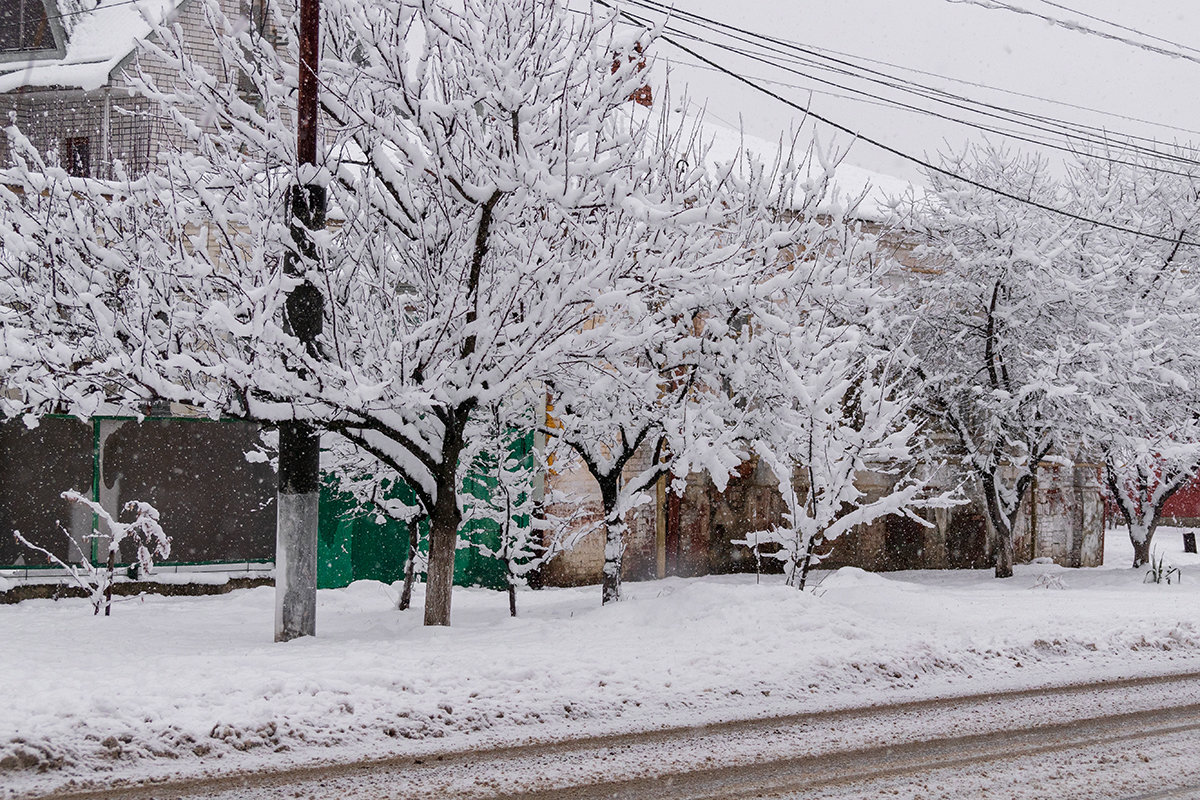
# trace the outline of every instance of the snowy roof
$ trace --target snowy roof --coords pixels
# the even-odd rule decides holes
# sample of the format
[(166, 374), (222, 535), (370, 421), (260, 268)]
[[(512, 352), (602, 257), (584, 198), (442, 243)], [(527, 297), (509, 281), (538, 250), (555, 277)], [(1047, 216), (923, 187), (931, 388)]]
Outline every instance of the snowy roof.
[[(837, 156), (831, 165), (833, 175), (826, 197), (821, 206), (821, 210), (831, 210), (835, 205), (843, 207), (858, 201), (854, 216), (866, 220), (881, 220), (888, 217), (897, 200), (915, 195), (921, 196), (926, 192), (923, 188), (905, 179), (872, 171), (850, 163)], [(712, 163), (726, 163), (738, 157), (738, 153), (743, 150), (768, 163), (776, 158), (785, 139), (773, 141), (740, 132), (705, 116), (702, 126), (702, 139), (710, 145), (709, 158)], [(815, 155), (822, 143), (813, 141), (814, 156), (810, 174), (819, 169), (819, 160)], [(800, 139), (795, 145), (802, 150), (808, 146), (808, 140)], [(797, 207), (802, 198), (796, 198)]]
[(68, 0), (59, 0), (58, 6), (67, 36), (64, 56), (0, 64), (0, 93), (28, 87), (63, 87), (93, 90), (107, 83), (112, 72), (122, 64), (135, 50), (138, 42), (144, 39), (185, 0), (101, 0), (95, 8), (83, 10)]

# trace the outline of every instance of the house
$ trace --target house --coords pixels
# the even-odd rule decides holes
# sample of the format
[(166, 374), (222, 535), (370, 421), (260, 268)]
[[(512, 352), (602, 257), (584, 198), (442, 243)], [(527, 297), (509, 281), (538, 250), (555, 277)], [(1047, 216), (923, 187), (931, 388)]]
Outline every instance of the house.
[[(138, 53), (140, 44), (151, 39), (153, 25), (167, 21), (178, 27), (192, 57), (209, 69), (221, 69), (202, 4), (193, 0), (137, 0), (130, 2), (83, 4), (50, 0), (4, 0), (0, 5), (0, 116), (14, 121), (40, 152), (52, 154), (69, 173), (80, 177), (113, 178), (118, 162), (129, 175), (145, 173), (156, 161), (159, 153), (179, 137), (177, 126), (165, 124), (146, 99), (131, 95), (123, 75), (138, 68), (166, 85), (172, 73), (159, 59)], [(222, 8), (232, 18), (261, 19), (261, 3), (244, 0), (222, 0)], [(0, 136), (0, 166), (11, 165), (13, 156), (7, 137)]]

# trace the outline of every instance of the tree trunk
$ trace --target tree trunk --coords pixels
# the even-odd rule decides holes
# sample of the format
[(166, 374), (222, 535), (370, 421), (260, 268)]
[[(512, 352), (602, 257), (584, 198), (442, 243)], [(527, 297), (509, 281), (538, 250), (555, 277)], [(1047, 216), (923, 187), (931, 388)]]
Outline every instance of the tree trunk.
[(808, 543), (800, 565), (800, 574), (796, 585), (799, 590), (803, 591), (805, 587), (807, 578), (811, 569), (814, 550), (823, 540), (823, 533), (818, 533), (811, 538)]
[(108, 556), (104, 597), (104, 614), (106, 617), (111, 615), (113, 583), (115, 578), (116, 547), (110, 546)]
[(424, 621), (425, 625), (449, 626), (451, 622), (451, 606), (456, 548), (461, 518), (457, 500), (457, 468), (464, 446), (463, 433), (471, 410), (462, 406), (444, 412), (445, 430), (439, 467), (435, 474), (436, 497), (430, 518), (429, 546)]
[(599, 480), (605, 517), (605, 542), (602, 584), (602, 605), (620, 601), (625, 523), (616, 513), (618, 489), (616, 475)]
[(1014, 550), (1014, 544), (1011, 530), (1009, 531), (997, 531), (995, 562), (995, 578), (1013, 578)]
[(409, 537), (407, 558), (403, 585), (397, 608), (402, 611), (407, 610), (411, 603), (412, 590), (415, 579), (415, 564), (419, 551), (419, 518), (415, 517), (406, 522)]
[(1009, 578), (1013, 576), (1014, 551), (1013, 526), (1026, 486), (1018, 485), (1017, 499), (1011, 517), (1002, 509), (996, 491), (996, 484), (999, 479), (995, 472), (981, 474), (985, 504), (989, 519), (996, 534), (996, 543), (994, 561), (996, 578)]
[(453, 485), (445, 486), (439, 479), (438, 494), (430, 520), (429, 549), (424, 618), (424, 624), (428, 626), (436, 625), (449, 626), (451, 618), (451, 605), (455, 556), (459, 524), (461, 520)]
[(1133, 567), (1136, 568), (1146, 565), (1150, 560), (1150, 551), (1153, 531), (1147, 531), (1144, 540), (1140, 542), (1136, 541), (1131, 535), (1131, 540), (1133, 547)]
[(511, 577), (511, 575), (508, 582), (508, 592), (510, 616), (514, 618), (517, 617), (516, 590), (516, 586)]
[(602, 589), (602, 604), (620, 601), (622, 562), (624, 543), (624, 532), (625, 526), (623, 521), (608, 519), (605, 528), (606, 537), (605, 544)]

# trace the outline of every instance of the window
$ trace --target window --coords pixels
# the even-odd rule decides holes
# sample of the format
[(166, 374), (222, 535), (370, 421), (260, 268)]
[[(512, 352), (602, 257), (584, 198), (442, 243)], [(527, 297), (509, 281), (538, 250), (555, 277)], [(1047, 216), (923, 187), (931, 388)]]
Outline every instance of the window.
[(62, 157), (62, 165), (70, 175), (77, 177), (91, 177), (90, 141), (89, 137), (70, 137), (63, 140)]
[[(239, 8), (241, 17), (245, 19), (252, 39), (256, 40), (260, 37), (273, 47), (278, 44), (276, 28), (270, 15), (268, 0), (240, 0)], [(238, 91), (243, 100), (254, 106), (261, 111), (263, 107), (257, 85), (250, 75), (240, 71), (238, 78)], [(246, 56), (252, 64), (255, 60), (255, 55), (247, 51)]]
[(59, 43), (56, 36), (56, 31), (44, 0), (0, 0), (0, 56), (10, 54), (31, 55), (54, 54), (58, 49)]
[(246, 20), (253, 38), (263, 37), (273, 46), (278, 44), (277, 30), (271, 17), (267, 0), (240, 0), (239, 7), (240, 16)]

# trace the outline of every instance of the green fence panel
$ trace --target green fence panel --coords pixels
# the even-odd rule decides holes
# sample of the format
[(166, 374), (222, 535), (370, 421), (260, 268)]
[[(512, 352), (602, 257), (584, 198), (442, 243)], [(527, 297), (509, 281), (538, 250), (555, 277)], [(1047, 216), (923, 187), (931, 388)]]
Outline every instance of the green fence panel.
[[(375, 580), (390, 583), (403, 579), (408, 547), (408, 533), (406, 524), (382, 516), (375, 510), (358, 502), (350, 493), (339, 491), (333, 478), (327, 475), (322, 485), (319, 514), (318, 583), (319, 588), (341, 588), (356, 580)], [(386, 488), (384, 496), (411, 504), (415, 499), (412, 490), (402, 483)], [(427, 523), (422, 521), (422, 532), (427, 536)]]
[(354, 521), (352, 550), (353, 574), (354, 580), (374, 580), (390, 583), (403, 579), (408, 546), (407, 525), (391, 519), (381, 519), (375, 515), (367, 514), (359, 517)]
[(353, 581), (353, 529), (357, 507), (353, 497), (347, 493), (336, 491), (327, 479), (322, 485), (318, 519), (318, 588), (341, 588)]
[[(492, 554), (499, 552), (501, 545), (500, 526), (493, 520), (469, 520), (461, 527), (459, 544), (455, 558), (455, 584), (461, 586), (476, 586), (498, 590), (507, 588), (507, 567), (500, 558)], [(481, 545), (487, 548), (487, 552), (479, 550)]]
[[(504, 526), (503, 515), (511, 512), (496, 493), (499, 483), (497, 476), (498, 467), (517, 477), (517, 492), (511, 503), (518, 507), (526, 502), (532, 489), (534, 435), (532, 430), (521, 430), (510, 428), (504, 434), (504, 464), (497, 465), (497, 456), (491, 453), (484, 453), (464, 478), (462, 489), (466, 506), (480, 506), (482, 512), (493, 516), (466, 520), (463, 526), (459, 549), (456, 554), (456, 582), (467, 585), (477, 585), (495, 589), (507, 588), (507, 566), (502, 558)], [(526, 531), (532, 522), (529, 514), (519, 513), (513, 516), (510, 523)]]
[[(408, 551), (408, 533), (406, 524), (385, 517), (356, 501), (352, 495), (337, 490), (335, 480), (327, 476), (322, 488), (319, 521), (319, 542), (318, 585), (322, 588), (342, 587), (354, 580), (372, 579), (389, 583), (402, 580)], [(507, 587), (506, 566), (498, 555), (502, 545), (500, 524), (494, 519), (466, 520), (460, 532), (460, 545), (455, 555), (455, 585), (503, 589)], [(509, 467), (515, 462), (532, 477), (533, 431), (517, 433), (507, 448)], [(470, 473), (464, 479), (462, 490), (469, 505), (471, 498), (486, 503), (497, 483), (495, 475)], [(385, 496), (413, 506), (416, 502), (415, 492), (402, 481), (396, 481), (385, 487)], [(428, 519), (421, 522), (421, 552), (427, 552)], [(526, 528), (532, 523), (528, 514), (514, 518), (514, 523)]]

